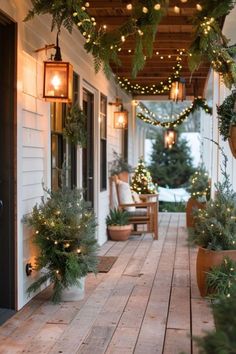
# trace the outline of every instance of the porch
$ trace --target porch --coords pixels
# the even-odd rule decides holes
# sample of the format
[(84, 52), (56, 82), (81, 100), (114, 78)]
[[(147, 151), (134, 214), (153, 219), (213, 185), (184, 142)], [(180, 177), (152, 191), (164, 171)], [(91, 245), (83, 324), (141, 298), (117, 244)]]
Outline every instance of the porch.
[(187, 354), (199, 352), (192, 341), (190, 336), (199, 336), (203, 331), (213, 328), (213, 320), (207, 302), (199, 296), (195, 276), (195, 266), (196, 250), (188, 248), (186, 241), (187, 233), (185, 226), (185, 213), (160, 213), (159, 224), (159, 240), (154, 242), (150, 234), (141, 237), (133, 236), (126, 242), (116, 242), (108, 241), (100, 249), (100, 255), (117, 256), (118, 258), (109, 273), (99, 273), (96, 278), (92, 273), (86, 278), (86, 294), (84, 300), (73, 303), (61, 303), (54, 305), (48, 301), (50, 289), (37, 296), (20, 311), (0, 328), (0, 352), (5, 354), (22, 353), (44, 354), (49, 353), (97, 353), (148, 353), (178, 354), (183, 351)]

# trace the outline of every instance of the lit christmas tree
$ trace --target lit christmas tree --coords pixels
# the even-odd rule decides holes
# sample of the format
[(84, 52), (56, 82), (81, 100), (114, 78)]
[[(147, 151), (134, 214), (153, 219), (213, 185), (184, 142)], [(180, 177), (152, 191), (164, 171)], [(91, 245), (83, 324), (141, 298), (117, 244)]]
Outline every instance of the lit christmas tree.
[(135, 169), (135, 173), (133, 177), (132, 176), (131, 186), (132, 190), (138, 193), (139, 194), (156, 194), (157, 192), (157, 185), (153, 184), (152, 177), (149, 171), (148, 171), (142, 158), (140, 158), (138, 164), (137, 168)]
[(192, 198), (196, 199), (202, 202), (204, 202), (210, 198), (210, 192), (209, 177), (203, 165), (200, 165), (195, 173), (191, 176), (190, 181), (190, 185), (188, 189), (190, 193)]

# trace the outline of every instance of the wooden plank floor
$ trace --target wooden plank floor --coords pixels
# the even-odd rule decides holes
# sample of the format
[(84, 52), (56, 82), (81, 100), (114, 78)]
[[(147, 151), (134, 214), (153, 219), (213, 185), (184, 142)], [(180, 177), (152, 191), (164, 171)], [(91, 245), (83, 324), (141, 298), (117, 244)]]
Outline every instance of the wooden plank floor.
[(188, 248), (186, 242), (185, 213), (161, 213), (159, 220), (159, 240), (154, 242), (150, 234), (139, 237), (134, 236), (125, 242), (115, 242), (109, 241), (100, 249), (100, 255), (118, 256), (117, 260), (110, 271), (106, 274), (100, 273), (96, 277), (91, 274), (86, 278), (86, 295), (83, 300), (71, 303), (61, 303), (53, 306), (48, 300), (51, 289), (48, 289), (34, 299), (0, 328), (0, 354), (24, 353), (43, 354), (49, 353), (54, 354), (62, 353), (67, 354), (79, 353), (96, 354), (104, 353), (111, 354), (150, 354), (154, 353), (177, 354), (184, 352), (188, 354), (197, 354), (198, 350), (191, 340), (191, 336), (201, 335), (206, 330), (213, 328), (213, 319), (207, 302), (200, 297), (196, 284), (195, 271), (196, 250)]

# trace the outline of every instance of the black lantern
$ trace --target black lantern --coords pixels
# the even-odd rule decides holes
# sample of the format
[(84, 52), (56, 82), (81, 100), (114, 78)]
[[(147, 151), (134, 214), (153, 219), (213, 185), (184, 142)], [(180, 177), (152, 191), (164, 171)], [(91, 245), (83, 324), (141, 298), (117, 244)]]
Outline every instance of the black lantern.
[(46, 101), (55, 102), (61, 102), (68, 103), (72, 102), (72, 96), (73, 74), (73, 69), (72, 65), (68, 62), (63, 62), (61, 56), (60, 48), (58, 44), (58, 33), (57, 36), (57, 43), (55, 47), (56, 51), (54, 58), (54, 61), (44, 61), (44, 79), (43, 96)]
[(177, 132), (173, 129), (170, 128), (170, 129), (165, 130), (164, 135), (164, 147), (170, 149), (171, 149), (174, 144), (176, 143), (177, 137)]
[(175, 102), (180, 101), (181, 101), (185, 100), (186, 96), (186, 89), (185, 84), (186, 82), (184, 78), (180, 78), (175, 81), (172, 82), (170, 92), (169, 99), (175, 101)]

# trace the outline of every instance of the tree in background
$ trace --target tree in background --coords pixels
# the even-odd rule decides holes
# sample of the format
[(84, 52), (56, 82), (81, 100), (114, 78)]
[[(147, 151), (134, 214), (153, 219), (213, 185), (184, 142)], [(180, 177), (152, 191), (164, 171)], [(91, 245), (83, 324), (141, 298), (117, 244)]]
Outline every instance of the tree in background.
[(132, 190), (139, 194), (153, 194), (157, 193), (157, 186), (155, 186), (153, 182), (152, 177), (149, 171), (146, 167), (143, 158), (140, 158), (138, 164), (138, 165), (135, 170), (134, 176), (132, 177), (131, 186)]
[(164, 146), (164, 137), (163, 131), (158, 131), (156, 135), (155, 141), (153, 144), (153, 150), (151, 156), (151, 163), (149, 169), (153, 177), (154, 182), (163, 187), (167, 186), (171, 188), (179, 187), (187, 183), (194, 170), (192, 162), (191, 152), (186, 140), (178, 137), (176, 142), (171, 149), (166, 149)]

